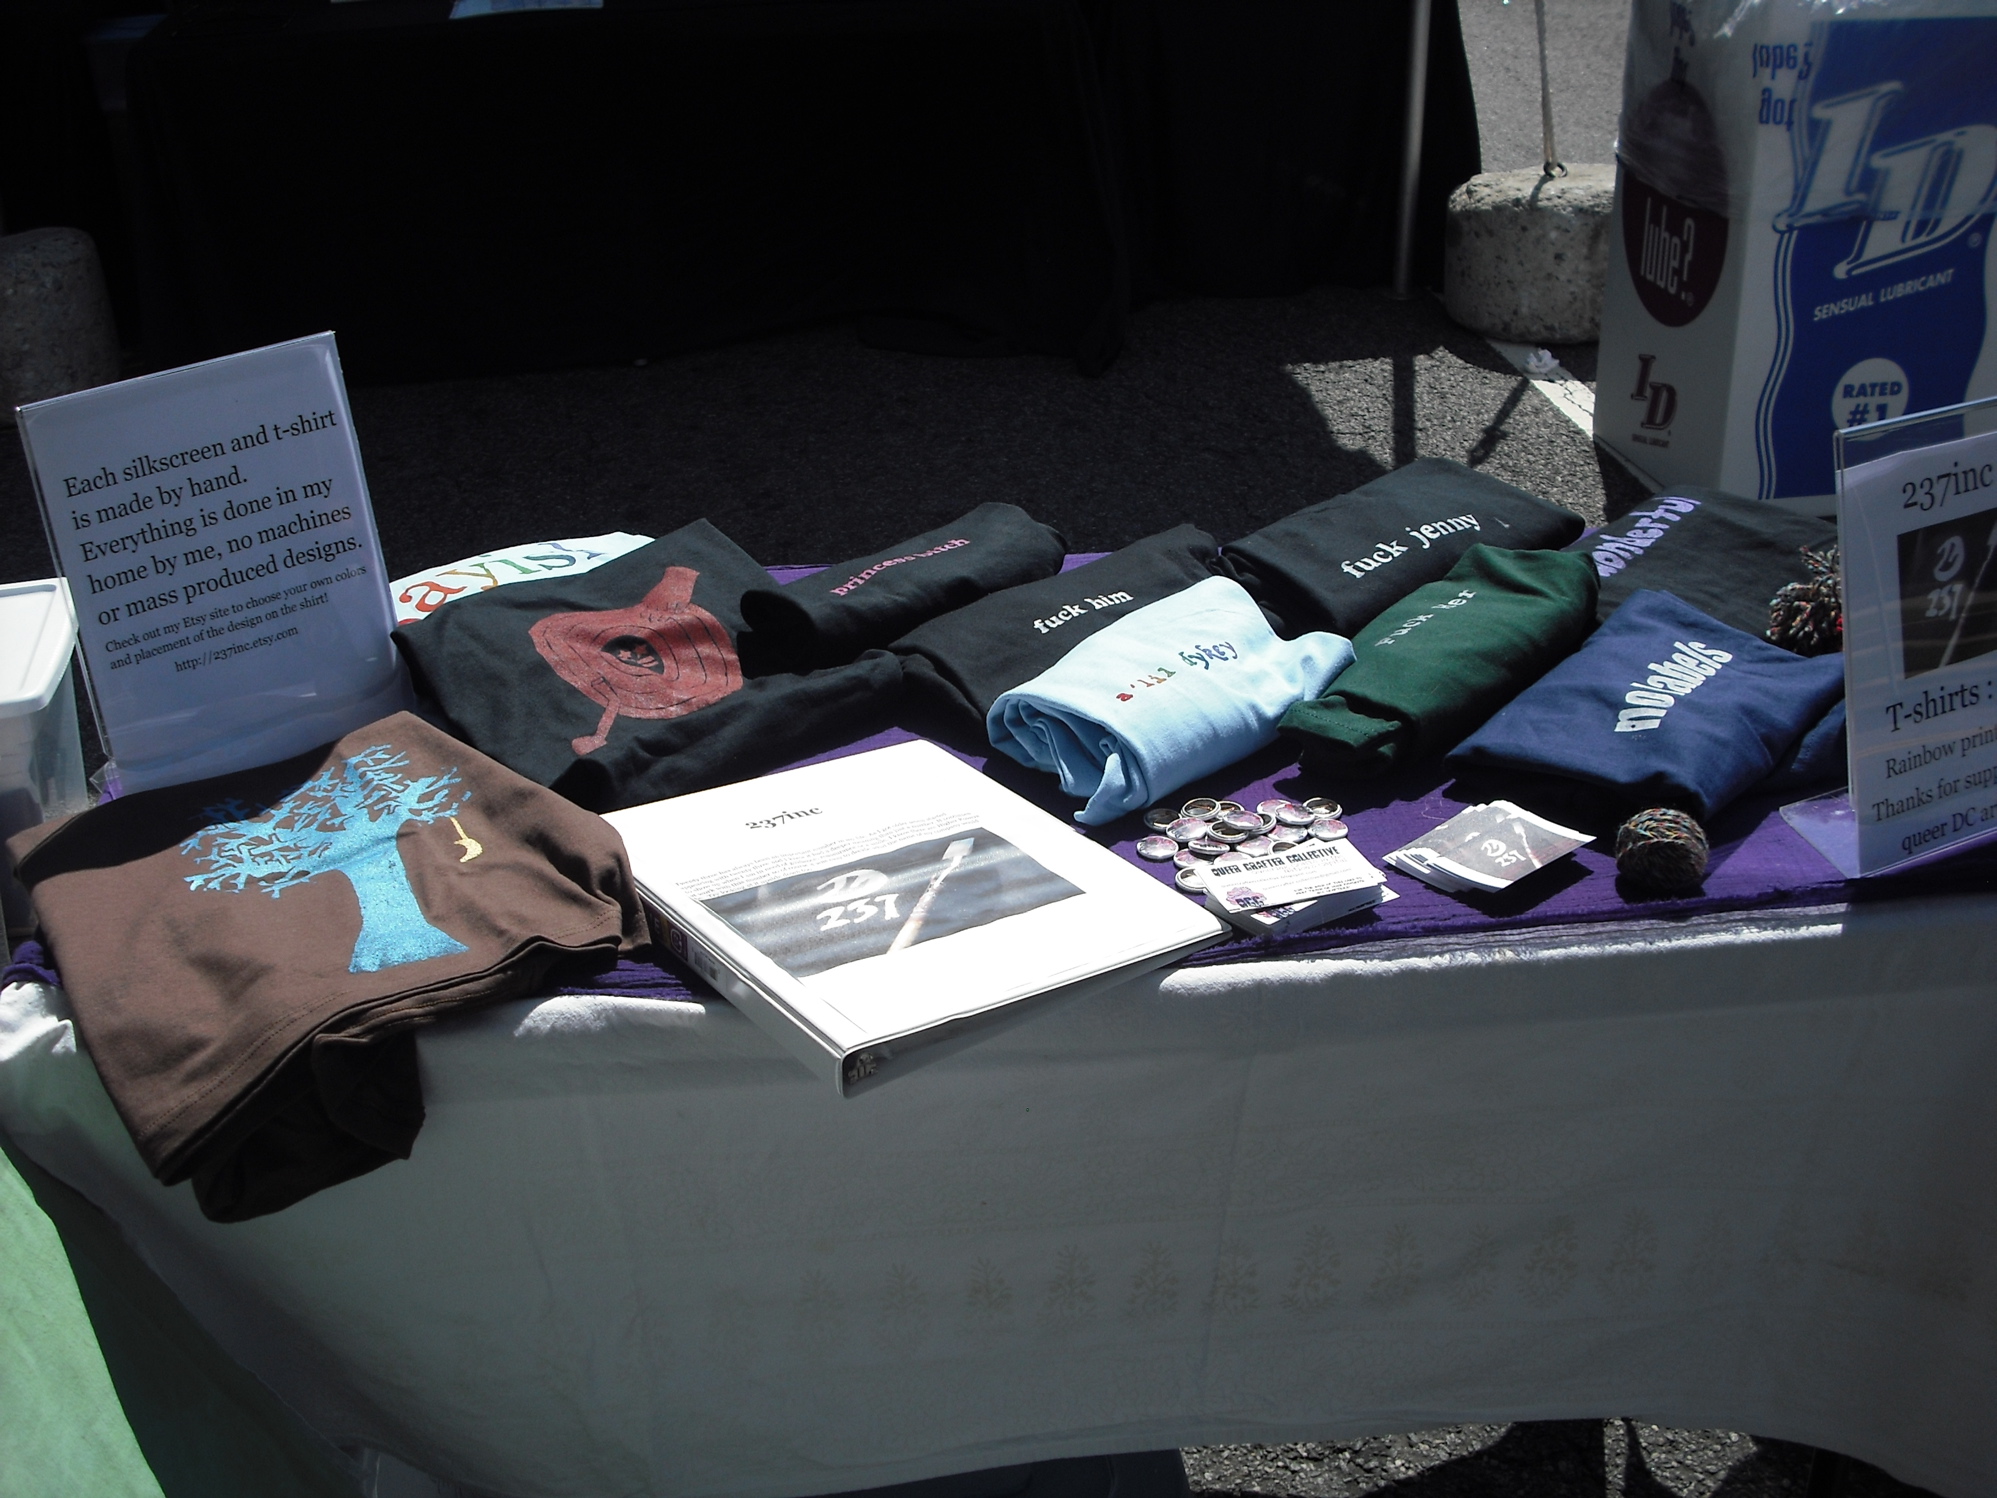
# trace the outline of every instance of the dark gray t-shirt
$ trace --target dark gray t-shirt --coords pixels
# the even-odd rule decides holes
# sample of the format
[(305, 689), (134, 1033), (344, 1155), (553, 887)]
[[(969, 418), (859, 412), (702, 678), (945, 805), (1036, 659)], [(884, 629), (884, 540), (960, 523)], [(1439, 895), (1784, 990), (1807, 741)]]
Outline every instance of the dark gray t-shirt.
[(1566, 548), (1592, 557), (1602, 581), (1597, 613), (1604, 623), (1634, 592), (1647, 589), (1668, 592), (1712, 618), (1758, 637), (1766, 636), (1772, 599), (1783, 585), (1809, 579), (1802, 551), (1837, 541), (1835, 523), (1793, 514), (1770, 503), (1703, 488), (1673, 488)]
[(1450, 460), (1430, 458), (1415, 461), (1343, 495), (1307, 507), (1223, 548), (1226, 565), (1265, 605), (1280, 615), (1288, 636), (1321, 629), (1349, 637), (1419, 587), (1441, 579), (1471, 547), (1480, 544), (1512, 550), (1562, 548), (1582, 534), (1583, 518), (1518, 488)]
[(1056, 576), (994, 593), (916, 628), (889, 647), (901, 659), (910, 691), (953, 725), (983, 743), (987, 713), (998, 696), (1040, 674), (1082, 640), (1139, 609), (1217, 573), (1219, 549), (1211, 536), (1191, 525), (1183, 525)]

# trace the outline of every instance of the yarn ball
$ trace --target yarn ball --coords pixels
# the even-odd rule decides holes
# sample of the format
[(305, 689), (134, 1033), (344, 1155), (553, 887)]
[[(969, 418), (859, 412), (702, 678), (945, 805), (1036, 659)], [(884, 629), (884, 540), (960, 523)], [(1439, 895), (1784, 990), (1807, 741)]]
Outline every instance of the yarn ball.
[(1836, 543), (1820, 548), (1803, 548), (1802, 555), (1809, 575), (1806, 581), (1784, 585), (1770, 603), (1770, 623), (1765, 636), (1770, 642), (1808, 657), (1842, 650), (1843, 610), (1840, 563)]
[(1687, 813), (1666, 808), (1654, 808), (1638, 812), (1618, 828), (1614, 851), (1619, 872), (1639, 887), (1660, 892), (1686, 891), (1699, 886), (1707, 873), (1710, 843), (1699, 823)]

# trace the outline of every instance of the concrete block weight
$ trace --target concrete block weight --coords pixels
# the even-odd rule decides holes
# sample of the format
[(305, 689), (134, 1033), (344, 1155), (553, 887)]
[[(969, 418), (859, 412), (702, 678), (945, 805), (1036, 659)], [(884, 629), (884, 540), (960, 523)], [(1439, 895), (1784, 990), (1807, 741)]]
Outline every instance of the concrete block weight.
[(1480, 174), (1456, 189), (1448, 203), (1445, 248), (1444, 295), (1449, 316), (1470, 329), (1495, 339), (1534, 344), (1593, 341), (1599, 333), (1616, 172), (1610, 165), (1570, 165), (1565, 177), (1549, 177), (1536, 169)]
[(96, 247), (88, 233), (72, 228), (46, 227), (0, 236), (0, 423), (13, 424), (15, 406), (115, 381), (120, 377), (119, 343)]

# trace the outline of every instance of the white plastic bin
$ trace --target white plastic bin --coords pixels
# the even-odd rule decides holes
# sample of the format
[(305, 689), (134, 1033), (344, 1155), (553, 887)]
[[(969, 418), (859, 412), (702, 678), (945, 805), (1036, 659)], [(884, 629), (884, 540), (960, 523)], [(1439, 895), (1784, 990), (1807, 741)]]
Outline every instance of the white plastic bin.
[[(76, 640), (75, 616), (67, 585), (62, 578), (0, 585), (0, 841), (50, 818), (82, 810), (89, 804), (70, 663)], [(10, 936), (24, 933), (33, 925), (27, 894), (9, 874), (0, 879), (0, 900)]]

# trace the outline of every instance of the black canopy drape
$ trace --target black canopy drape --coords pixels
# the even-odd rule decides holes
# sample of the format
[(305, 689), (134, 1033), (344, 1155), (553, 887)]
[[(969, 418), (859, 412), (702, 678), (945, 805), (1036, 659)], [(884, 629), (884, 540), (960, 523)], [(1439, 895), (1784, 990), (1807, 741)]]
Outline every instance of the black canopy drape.
[[(158, 364), (179, 363), (332, 327), (350, 372), (363, 377), (428, 377), (651, 357), (814, 320), (856, 316), (871, 340), (940, 352), (1054, 352), (1095, 373), (1115, 359), (1132, 302), (1170, 294), (1264, 294), (1388, 275), (1406, 55), (1407, 0), (773, 0), (769, 3), (608, 0), (604, 7), (449, 20), (449, 0), (216, 0), (184, 7), (134, 49), (129, 68), (149, 351)], [(1423, 263), (1438, 268), (1443, 199), (1478, 166), (1475, 117), (1453, 0), (1437, 0), (1421, 195)]]

